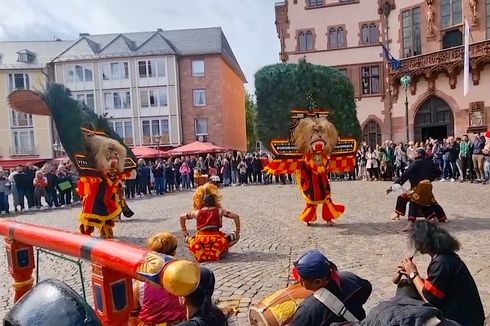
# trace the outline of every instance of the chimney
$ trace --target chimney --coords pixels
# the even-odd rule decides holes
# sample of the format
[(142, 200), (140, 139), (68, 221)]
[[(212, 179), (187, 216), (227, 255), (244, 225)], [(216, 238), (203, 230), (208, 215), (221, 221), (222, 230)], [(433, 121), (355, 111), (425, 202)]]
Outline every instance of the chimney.
[(79, 33), (79, 37), (83, 37), (90, 36), (90, 34), (88, 33)]
[(158, 32), (163, 32), (163, 29), (162, 28), (158, 28), (157, 31)]

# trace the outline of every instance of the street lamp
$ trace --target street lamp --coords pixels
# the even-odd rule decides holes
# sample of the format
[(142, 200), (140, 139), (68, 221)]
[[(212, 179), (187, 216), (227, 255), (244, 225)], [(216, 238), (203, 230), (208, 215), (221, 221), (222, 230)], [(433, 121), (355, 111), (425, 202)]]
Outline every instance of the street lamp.
[(410, 85), (411, 81), (411, 77), (409, 75), (405, 75), (400, 78), (400, 82), (405, 91), (405, 113), (406, 119), (405, 123), (406, 131), (406, 141), (408, 144), (409, 140), (409, 125), (408, 106), (408, 100), (407, 91)]
[(153, 138), (154, 138), (154, 142), (158, 143), (157, 144), (157, 154), (159, 160), (160, 157), (160, 146), (161, 136), (159, 134), (155, 134)]

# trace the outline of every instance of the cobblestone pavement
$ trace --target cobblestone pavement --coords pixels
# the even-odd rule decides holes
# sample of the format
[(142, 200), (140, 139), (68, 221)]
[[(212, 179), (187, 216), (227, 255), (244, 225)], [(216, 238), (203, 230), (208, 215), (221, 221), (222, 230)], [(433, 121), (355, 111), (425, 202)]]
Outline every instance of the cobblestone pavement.
[[(373, 292), (367, 304), (368, 309), (381, 300), (391, 297), (395, 289), (391, 279), (396, 263), (411, 251), (407, 244), (406, 236), (400, 233), (406, 222), (393, 222), (388, 218), (397, 196), (384, 194), (389, 182), (332, 182), (333, 201), (346, 204), (346, 212), (337, 222), (337, 227), (330, 228), (318, 223), (309, 228), (301, 224), (297, 217), (303, 208), (303, 200), (295, 185), (250, 186), (222, 189), (224, 207), (240, 214), (242, 222), (242, 238), (225, 259), (219, 262), (206, 264), (217, 274), (216, 298), (220, 300), (240, 299), (240, 311), (234, 321), (233, 325), (248, 325), (247, 318), (248, 306), (291, 283), (290, 270), (292, 262), (307, 249), (318, 248), (337, 264), (340, 270), (348, 270), (370, 280), (373, 286)], [(435, 196), (445, 209), (451, 222), (446, 226), (462, 243), (461, 256), (476, 279), (487, 315), (490, 311), (490, 252), (488, 248), (488, 237), (490, 233), (490, 218), (487, 201), (490, 193), (490, 186), (436, 182), (435, 187)], [(172, 194), (130, 201), (130, 206), (136, 213), (135, 217), (116, 224), (115, 233), (117, 239), (144, 245), (144, 239), (155, 232), (165, 230), (173, 232), (181, 238), (179, 232), (178, 215), (190, 209), (192, 192), (185, 191)], [(58, 227), (75, 231), (79, 206), (66, 209), (36, 212), (15, 217), (20, 221)], [(40, 279), (52, 277), (60, 278), (81, 292), (81, 284), (76, 265), (64, 262), (41, 252), (40, 257)], [(0, 316), (3, 317), (12, 304), (11, 282), (8, 275), (5, 254), (0, 254)], [(84, 263), (83, 267), (88, 299), (92, 303), (89, 264)], [(420, 256), (415, 258), (423, 275), (429, 258)], [(178, 257), (192, 259), (181, 241), (178, 251)], [(232, 222), (225, 220), (225, 229), (232, 229)], [(3, 240), (0, 245), (0, 250), (4, 253)]]

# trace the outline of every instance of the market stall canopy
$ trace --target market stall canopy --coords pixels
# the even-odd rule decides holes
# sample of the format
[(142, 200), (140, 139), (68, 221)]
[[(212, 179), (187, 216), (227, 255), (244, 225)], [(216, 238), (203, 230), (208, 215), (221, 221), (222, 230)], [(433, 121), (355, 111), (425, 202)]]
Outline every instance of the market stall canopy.
[(11, 169), (17, 167), (18, 165), (22, 165), (24, 166), (29, 163), (38, 164), (43, 163), (48, 160), (47, 159), (35, 158), (24, 158), (20, 159), (11, 159), (1, 160), (0, 158), (0, 168), (7, 169)]
[(175, 148), (166, 152), (165, 151), (165, 156), (193, 155), (200, 154), (214, 153), (218, 153), (225, 152), (227, 149), (211, 144), (213, 143), (195, 141), (195, 142)]
[[(157, 158), (159, 153), (158, 150), (148, 146), (136, 146), (132, 148), (131, 149), (133, 153), (134, 153), (137, 158)], [(165, 153), (162, 151), (160, 151), (160, 155), (161, 154)]]

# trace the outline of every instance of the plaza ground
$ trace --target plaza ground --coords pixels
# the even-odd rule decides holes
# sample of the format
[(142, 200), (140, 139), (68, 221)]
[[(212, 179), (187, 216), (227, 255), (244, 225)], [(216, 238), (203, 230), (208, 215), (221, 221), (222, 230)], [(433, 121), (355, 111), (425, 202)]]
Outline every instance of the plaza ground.
[[(297, 220), (304, 203), (296, 185), (275, 185), (238, 187), (222, 189), (224, 207), (239, 214), (242, 222), (241, 240), (223, 261), (205, 264), (217, 275), (215, 297), (221, 301), (240, 299), (240, 311), (232, 324), (247, 325), (246, 317), (249, 305), (292, 283), (290, 270), (293, 261), (302, 253), (310, 249), (320, 249), (342, 270), (349, 270), (370, 281), (373, 286), (373, 292), (367, 304), (367, 308), (394, 295), (395, 288), (391, 281), (396, 264), (405, 256), (411, 253), (406, 237), (400, 230), (406, 225), (404, 221), (397, 222), (388, 219), (397, 196), (384, 193), (390, 182), (331, 182), (334, 202), (346, 204), (346, 212), (337, 222), (337, 227), (327, 227), (320, 221), (310, 227), (305, 226)], [(444, 183), (436, 182), (434, 191), (436, 198), (446, 210), (450, 223), (445, 225), (461, 242), (462, 248), (459, 254), (468, 266), (476, 281), (484, 304), (486, 314), (490, 313), (490, 253), (488, 247), (490, 232), (490, 217), (488, 206), (490, 187), (477, 184)], [(136, 215), (117, 224), (114, 231), (116, 239), (143, 245), (146, 238), (159, 231), (171, 231), (179, 237), (178, 257), (192, 259), (183, 244), (177, 216), (191, 208), (192, 191), (183, 191), (156, 197), (149, 197), (128, 201)], [(14, 217), (19, 221), (61, 228), (73, 231), (77, 231), (77, 217), (80, 207), (75, 206), (70, 208), (28, 213)], [(41, 253), (39, 271), (41, 279), (53, 277), (64, 281), (81, 293), (81, 281), (75, 265)], [(2, 318), (13, 305), (11, 285), (5, 254), (1, 254), (0, 262), (0, 314)], [(88, 301), (92, 303), (89, 263), (83, 263), (83, 267)], [(416, 256), (415, 261), (424, 277), (428, 262), (428, 257)], [(233, 222), (225, 221), (224, 229), (233, 230)], [(4, 252), (3, 240), (0, 245), (0, 250)], [(195, 229), (189, 221), (189, 230)]]

